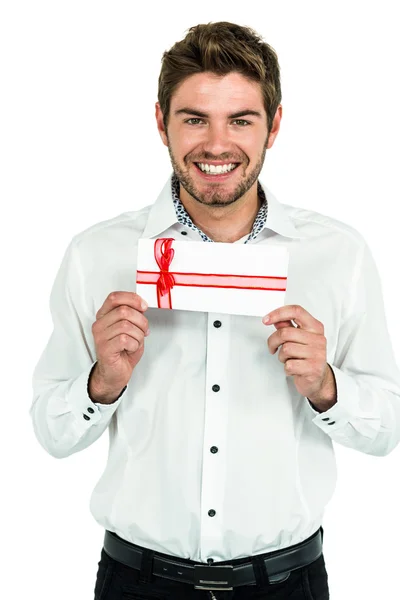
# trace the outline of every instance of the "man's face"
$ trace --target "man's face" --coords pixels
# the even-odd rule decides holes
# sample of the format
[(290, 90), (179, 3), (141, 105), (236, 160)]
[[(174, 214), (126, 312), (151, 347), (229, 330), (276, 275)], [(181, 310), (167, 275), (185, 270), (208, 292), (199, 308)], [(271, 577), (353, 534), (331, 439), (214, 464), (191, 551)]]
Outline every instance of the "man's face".
[(267, 119), (260, 85), (235, 72), (220, 77), (212, 73), (206, 72), (187, 77), (171, 97), (170, 113), (167, 131), (164, 130), (160, 106), (156, 103), (156, 114), (159, 131), (164, 143), (168, 148), (173, 168), (183, 188), (198, 202), (211, 206), (226, 206), (236, 201), (255, 185), (264, 162), (266, 149), (271, 147), (278, 132), (281, 115), (281, 106), (279, 106), (274, 121), (274, 125), (268, 136)]

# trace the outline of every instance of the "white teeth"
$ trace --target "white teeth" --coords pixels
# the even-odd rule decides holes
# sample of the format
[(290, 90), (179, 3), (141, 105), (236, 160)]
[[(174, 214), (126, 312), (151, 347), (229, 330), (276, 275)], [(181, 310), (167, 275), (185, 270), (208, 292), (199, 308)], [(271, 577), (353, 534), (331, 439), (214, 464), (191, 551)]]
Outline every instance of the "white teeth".
[(206, 172), (212, 174), (217, 174), (226, 173), (232, 171), (237, 165), (233, 163), (222, 165), (214, 166), (216, 165), (210, 165), (206, 163), (197, 163), (200, 169), (204, 172)]

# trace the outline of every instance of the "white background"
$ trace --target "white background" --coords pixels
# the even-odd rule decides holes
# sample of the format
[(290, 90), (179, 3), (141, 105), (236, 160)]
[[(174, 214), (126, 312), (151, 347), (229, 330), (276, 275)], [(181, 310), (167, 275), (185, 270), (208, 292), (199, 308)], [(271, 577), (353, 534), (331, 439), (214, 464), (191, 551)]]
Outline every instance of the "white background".
[[(104, 468), (108, 449), (108, 434), (85, 451), (60, 461), (47, 455), (36, 440), (28, 414), (31, 401), (31, 374), (53, 328), (47, 303), (55, 275), (70, 238), (92, 224), (153, 202), (170, 172), (169, 154), (159, 139), (154, 114), (161, 55), (194, 24), (225, 19), (255, 28), (277, 51), (281, 67), (283, 95), (283, 117), (277, 143), (267, 153), (262, 178), (281, 202), (316, 210), (355, 226), (369, 243), (381, 274), (387, 317), (396, 357), (400, 357), (398, 262), (400, 245), (398, 216), (399, 190), (399, 41), (395, 2), (320, 1), (168, 2), (163, 3), (123, 1), (3, 1), (0, 11), (0, 93), (2, 297), (2, 482), (1, 507), (2, 596), (8, 600), (32, 597), (48, 600), (91, 599), (104, 532), (89, 514), (89, 496)], [(400, 530), (399, 448), (386, 458), (370, 457), (335, 444), (339, 473), (335, 494), (326, 511), (324, 549), (332, 600), (397, 598)]]

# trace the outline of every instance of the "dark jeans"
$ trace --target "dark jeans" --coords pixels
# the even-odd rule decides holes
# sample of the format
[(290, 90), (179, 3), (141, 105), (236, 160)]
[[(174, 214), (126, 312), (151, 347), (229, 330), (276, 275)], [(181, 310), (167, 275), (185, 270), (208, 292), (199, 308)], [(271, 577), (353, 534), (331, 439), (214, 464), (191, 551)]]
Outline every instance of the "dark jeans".
[[(98, 567), (94, 600), (212, 600), (287, 600), (329, 600), (328, 578), (323, 554), (315, 561), (306, 567), (293, 570), (288, 579), (280, 583), (263, 585), (257, 570), (257, 585), (235, 587), (232, 591), (206, 591), (194, 589), (193, 584), (181, 583), (152, 575), (152, 581), (145, 583), (139, 583), (140, 571), (127, 566), (116, 561), (107, 555), (103, 547)], [(234, 565), (242, 563), (248, 560), (241, 558), (229, 562)], [(182, 562), (192, 563), (183, 558)]]

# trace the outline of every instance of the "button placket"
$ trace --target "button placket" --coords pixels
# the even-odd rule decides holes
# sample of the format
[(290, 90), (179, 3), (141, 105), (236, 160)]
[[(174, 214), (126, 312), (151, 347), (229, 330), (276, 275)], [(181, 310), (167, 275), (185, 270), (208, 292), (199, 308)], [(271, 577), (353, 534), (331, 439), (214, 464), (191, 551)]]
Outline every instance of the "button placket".
[(229, 355), (229, 325), (230, 315), (224, 315), (220, 318), (209, 313), (208, 318), (205, 405), (203, 467), (202, 479), (201, 502), (202, 510), (205, 515), (201, 523), (201, 555), (209, 558), (216, 544), (222, 543), (221, 521), (225, 487), (226, 467), (224, 463), (224, 450), (226, 446), (228, 418), (228, 386), (226, 374), (229, 370), (227, 362)]

